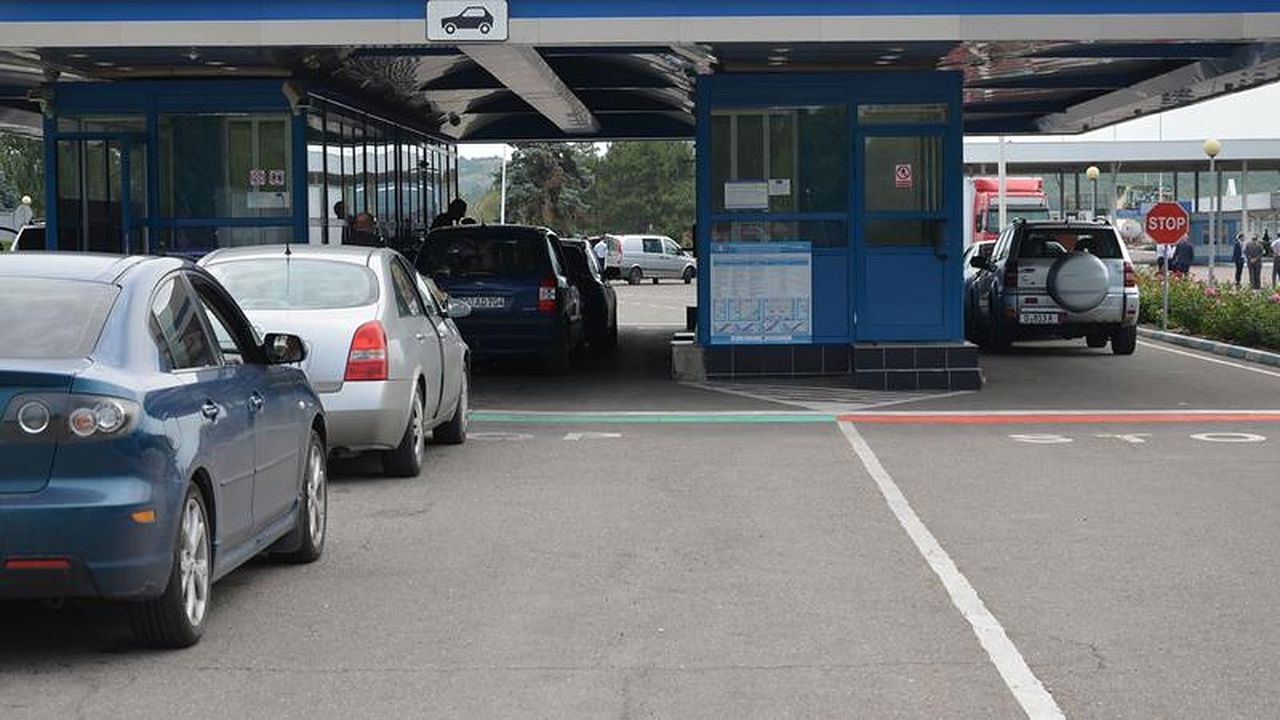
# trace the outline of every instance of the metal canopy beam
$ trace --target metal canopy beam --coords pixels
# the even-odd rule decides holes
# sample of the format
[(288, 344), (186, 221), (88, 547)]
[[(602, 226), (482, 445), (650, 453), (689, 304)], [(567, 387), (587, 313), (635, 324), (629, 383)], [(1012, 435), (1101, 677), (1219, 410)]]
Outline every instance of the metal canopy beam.
[(547, 63), (534, 47), (525, 45), (495, 44), (468, 46), (463, 49), (470, 58), (549, 120), (562, 132), (569, 135), (588, 135), (597, 133), (600, 129), (599, 121)]

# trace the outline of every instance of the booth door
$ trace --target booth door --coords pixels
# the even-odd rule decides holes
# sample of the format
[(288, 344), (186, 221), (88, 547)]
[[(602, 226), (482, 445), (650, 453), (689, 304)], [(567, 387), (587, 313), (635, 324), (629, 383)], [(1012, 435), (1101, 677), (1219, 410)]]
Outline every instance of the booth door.
[(135, 253), (148, 251), (143, 223), (146, 213), (146, 171), (145, 144), (130, 137), (114, 136), (82, 136), (57, 141), (57, 250), (115, 253)]
[(944, 157), (946, 138), (944, 129), (861, 127), (856, 144), (860, 214), (854, 232), (858, 257), (851, 282), (858, 295), (854, 334), (862, 342), (951, 340), (959, 305), (951, 296), (960, 292), (949, 271), (954, 262), (949, 240)]

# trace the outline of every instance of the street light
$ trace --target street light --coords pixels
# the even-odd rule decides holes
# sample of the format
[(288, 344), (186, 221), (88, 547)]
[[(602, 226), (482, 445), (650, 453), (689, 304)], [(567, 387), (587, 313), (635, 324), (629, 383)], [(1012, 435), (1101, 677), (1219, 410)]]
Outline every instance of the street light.
[(1097, 204), (1098, 200), (1097, 189), (1097, 184), (1100, 174), (1100, 170), (1097, 166), (1091, 165), (1086, 170), (1086, 175), (1088, 179), (1092, 181), (1092, 192), (1091, 219), (1096, 219), (1097, 215)]
[(1217, 155), (1221, 152), (1222, 146), (1220, 142), (1214, 138), (1205, 139), (1202, 147), (1204, 152), (1209, 157), (1209, 171), (1211, 176), (1215, 178), (1215, 189), (1210, 218), (1210, 249), (1208, 266), (1209, 272), (1209, 284), (1216, 287), (1215, 263), (1216, 259), (1216, 245), (1218, 218), (1218, 212), (1221, 201), (1221, 179), (1216, 170), (1215, 160)]

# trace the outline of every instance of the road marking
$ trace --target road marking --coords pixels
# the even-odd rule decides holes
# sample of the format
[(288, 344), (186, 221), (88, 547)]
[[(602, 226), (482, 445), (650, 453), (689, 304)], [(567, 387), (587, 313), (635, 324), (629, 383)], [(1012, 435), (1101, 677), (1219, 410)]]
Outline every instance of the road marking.
[(620, 433), (596, 432), (573, 432), (565, 435), (563, 439), (567, 441), (598, 440), (603, 439), (619, 439), (624, 436)]
[(1269, 376), (1280, 378), (1280, 372), (1273, 371), (1238, 363), (1211, 357), (1196, 353), (1167, 347), (1160, 344), (1140, 340), (1137, 344), (1153, 349), (1197, 359), (1207, 362), (1218, 364)]
[(1266, 437), (1261, 435), (1246, 433), (1203, 433), (1190, 436), (1197, 441), (1224, 443), (1260, 443), (1266, 441)]
[(839, 421), (866, 424), (919, 425), (1003, 425), (1036, 424), (1115, 424), (1181, 423), (1280, 422), (1280, 410), (1163, 410), (1145, 411), (1105, 410), (1101, 411), (998, 411), (964, 412), (890, 411), (842, 414), (838, 417)]
[(524, 441), (534, 439), (533, 435), (525, 433), (493, 432), (467, 432), (467, 438), (471, 440), (484, 441)]
[(963, 615), (1014, 697), (1031, 720), (1053, 720), (1066, 717), (1051, 695), (1032, 671), (997, 619), (993, 616), (975, 590), (913, 509), (897, 485), (852, 423), (841, 421), (839, 426), (859, 459), (875, 481), (891, 510), (918, 550), (942, 583), (954, 605)]

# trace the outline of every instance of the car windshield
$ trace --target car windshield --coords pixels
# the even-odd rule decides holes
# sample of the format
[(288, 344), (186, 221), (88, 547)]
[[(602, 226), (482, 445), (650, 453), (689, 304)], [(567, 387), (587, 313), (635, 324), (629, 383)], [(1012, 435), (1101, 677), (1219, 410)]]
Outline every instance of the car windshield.
[(1030, 230), (1019, 246), (1018, 257), (1025, 259), (1048, 259), (1074, 252), (1086, 252), (1105, 259), (1118, 259), (1123, 257), (1118, 239), (1113, 231), (1101, 229), (1076, 229), (1072, 228), (1050, 229)]
[(547, 257), (544, 239), (535, 235), (513, 235), (485, 233), (448, 232), (429, 237), (418, 260), (418, 269), (429, 277), (449, 279), (501, 276), (527, 276), (547, 272)]
[(276, 258), (256, 258), (217, 263), (207, 268), (226, 288), (245, 310), (295, 309), (302, 310), (351, 308), (373, 304), (378, 298), (377, 278), (367, 267), (348, 262), (323, 260)]
[(5, 277), (0, 284), (0, 357), (16, 359), (75, 359), (89, 356), (96, 343), (114, 301), (119, 292), (116, 286), (103, 283), (58, 279)]

